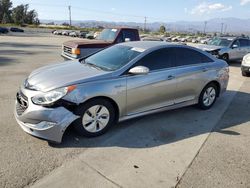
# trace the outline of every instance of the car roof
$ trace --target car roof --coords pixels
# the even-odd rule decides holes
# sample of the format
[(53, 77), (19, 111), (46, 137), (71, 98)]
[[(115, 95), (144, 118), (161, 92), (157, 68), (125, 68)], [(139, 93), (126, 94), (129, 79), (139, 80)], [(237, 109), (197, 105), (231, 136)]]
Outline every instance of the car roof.
[[(161, 47), (173, 45), (173, 43), (171, 43), (163, 41), (137, 41), (133, 42), (129, 42), (121, 43), (118, 45), (129, 46), (135, 48), (140, 48), (146, 50), (156, 47)], [(174, 45), (176, 45), (175, 43)]]

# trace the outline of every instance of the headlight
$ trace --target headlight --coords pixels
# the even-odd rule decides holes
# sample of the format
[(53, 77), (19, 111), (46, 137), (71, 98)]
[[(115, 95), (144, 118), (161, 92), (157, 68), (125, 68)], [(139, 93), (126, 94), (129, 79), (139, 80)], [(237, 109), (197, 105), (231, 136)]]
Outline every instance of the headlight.
[(248, 55), (244, 57), (242, 63), (244, 65), (250, 65), (250, 55)]
[(74, 85), (70, 86), (53, 90), (46, 93), (35, 96), (31, 98), (31, 99), (34, 104), (43, 105), (48, 105), (53, 103), (60, 99), (70, 92), (74, 90), (76, 87), (77, 86)]

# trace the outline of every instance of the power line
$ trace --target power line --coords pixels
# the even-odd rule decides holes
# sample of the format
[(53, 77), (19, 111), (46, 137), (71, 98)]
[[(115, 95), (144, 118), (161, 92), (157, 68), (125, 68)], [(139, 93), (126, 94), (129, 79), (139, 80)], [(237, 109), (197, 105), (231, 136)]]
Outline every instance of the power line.
[[(145, 22), (145, 16), (139, 15), (128, 14), (122, 13), (117, 13), (109, 11), (105, 11), (101, 10), (86, 8), (87, 7), (82, 7), (76, 6), (78, 7), (72, 6), (70, 6), (71, 11), (72, 9), (83, 10), (87, 11), (92, 12), (98, 13), (111, 15), (114, 16), (120, 16), (118, 17), (122, 16), (126, 17), (141, 18), (143, 19), (143, 17)], [(34, 3), (32, 2), (28, 4), (33, 5), (35, 5), (49, 7), (68, 7), (68, 8), (70, 7), (65, 5), (59, 4), (54, 4), (38, 3)], [(151, 17), (147, 16), (147, 19), (155, 20), (163, 22), (167, 21), (162, 19), (163, 18)], [(21, 2), (19, 3), (24, 3), (22, 2)]]

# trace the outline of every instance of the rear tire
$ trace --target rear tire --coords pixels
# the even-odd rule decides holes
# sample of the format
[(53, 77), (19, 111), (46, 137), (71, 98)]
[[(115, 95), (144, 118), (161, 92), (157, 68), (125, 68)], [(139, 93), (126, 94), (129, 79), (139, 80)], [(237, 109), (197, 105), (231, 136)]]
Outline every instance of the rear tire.
[(115, 110), (113, 106), (109, 101), (102, 99), (95, 99), (97, 100), (92, 100), (88, 102), (81, 105), (76, 109), (75, 114), (80, 116), (80, 118), (79, 118), (73, 122), (73, 126), (77, 133), (83, 136), (88, 137), (94, 137), (99, 136), (103, 134), (108, 131), (108, 129), (114, 125), (116, 117)]
[(242, 71), (242, 76), (246, 77), (250, 76), (248, 75), (250, 74), (244, 71)]
[(213, 83), (209, 83), (202, 91), (199, 97), (199, 102), (198, 104), (199, 108), (204, 109), (202, 110), (207, 110), (211, 108), (214, 104), (216, 101), (218, 94), (219, 90), (218, 92), (218, 87)]

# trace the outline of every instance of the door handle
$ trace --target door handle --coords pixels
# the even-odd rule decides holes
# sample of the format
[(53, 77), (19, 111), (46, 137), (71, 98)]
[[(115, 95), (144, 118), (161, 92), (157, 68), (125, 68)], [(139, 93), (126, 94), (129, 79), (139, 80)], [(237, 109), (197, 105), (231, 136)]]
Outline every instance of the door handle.
[(173, 80), (175, 77), (176, 76), (170, 75), (167, 77), (167, 80)]

